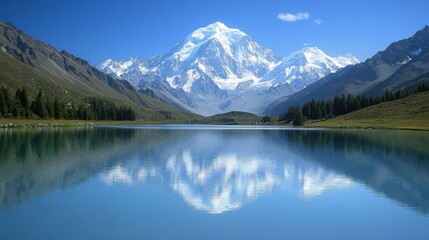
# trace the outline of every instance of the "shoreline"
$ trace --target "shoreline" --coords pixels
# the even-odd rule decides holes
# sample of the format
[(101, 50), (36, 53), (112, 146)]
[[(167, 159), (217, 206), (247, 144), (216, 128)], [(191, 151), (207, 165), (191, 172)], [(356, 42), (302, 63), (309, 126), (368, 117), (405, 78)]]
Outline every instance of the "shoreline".
[(367, 119), (363, 122), (356, 120), (331, 119), (333, 120), (310, 122), (304, 125), (304, 127), (317, 128), (345, 129), (373, 129), (406, 130), (429, 131), (429, 126), (424, 123), (418, 124), (408, 121), (398, 121), (378, 123)]
[[(54, 120), (20, 119), (0, 118), (0, 129), (17, 128), (42, 128), (65, 127), (80, 127), (87, 126), (112, 125), (158, 125), (173, 124), (196, 125), (223, 125), (225, 124), (214, 123), (198, 124), (194, 123), (190, 123), (187, 121), (180, 122), (170, 121), (145, 121), (141, 120), (131, 121), (95, 121), (73, 120)], [(372, 130), (370, 129), (379, 130), (401, 130), (424, 131), (429, 131), (429, 127), (421, 127), (415, 126), (411, 127), (407, 126), (375, 126), (371, 124), (366, 125), (356, 124), (358, 125), (353, 124), (349, 125), (345, 124), (323, 124), (325, 121), (320, 121), (316, 122), (311, 122), (299, 127), (278, 123), (255, 125), (253, 126), (273, 126), (295, 128), (309, 128), (332, 129), (351, 129)], [(228, 125), (229, 126), (249, 126), (246, 124), (238, 124)]]
[(345, 130), (400, 130), (405, 131), (403, 130), (416, 131), (429, 131), (429, 129), (425, 128), (419, 128), (399, 127), (395, 127), (377, 126), (379, 127), (373, 126), (329, 126), (313, 125), (309, 125), (305, 126), (305, 125), (301, 127), (304, 128), (328, 129)]
[(152, 124), (154, 123), (143, 121), (102, 121), (68, 120), (55, 120), (47, 119), (49, 120), (27, 119), (20, 119), (0, 118), (0, 128), (33, 128), (56, 127), (80, 127), (85, 126), (108, 125), (114, 125), (137, 124)]

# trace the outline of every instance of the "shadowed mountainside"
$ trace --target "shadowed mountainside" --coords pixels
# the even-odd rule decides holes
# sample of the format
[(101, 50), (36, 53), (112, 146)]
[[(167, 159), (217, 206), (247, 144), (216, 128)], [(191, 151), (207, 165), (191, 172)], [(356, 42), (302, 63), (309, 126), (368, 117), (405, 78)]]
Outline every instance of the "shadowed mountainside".
[(149, 120), (165, 119), (167, 116), (171, 118), (186, 118), (194, 115), (174, 109), (164, 102), (148, 94), (137, 91), (128, 81), (115, 79), (91, 66), (88, 62), (80, 58), (74, 56), (66, 51), (58, 51), (53, 47), (32, 38), (9, 23), (0, 22), (0, 84), (8, 87), (13, 91), (18, 88), (25, 87), (30, 95), (30, 97), (34, 97), (40, 89), (45, 93), (49, 95), (59, 97), (62, 101), (78, 103), (85, 101), (86, 97), (95, 97), (112, 101), (118, 105), (127, 105), (136, 110), (140, 119)]

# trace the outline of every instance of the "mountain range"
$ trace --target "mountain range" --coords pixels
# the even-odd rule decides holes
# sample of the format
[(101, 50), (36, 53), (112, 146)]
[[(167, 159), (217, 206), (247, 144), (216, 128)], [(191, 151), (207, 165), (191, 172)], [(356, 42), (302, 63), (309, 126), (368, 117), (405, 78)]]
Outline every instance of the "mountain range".
[(332, 99), (343, 94), (348, 94), (372, 96), (379, 96), (387, 89), (393, 91), (402, 90), (414, 91), (419, 83), (424, 82), (429, 82), (429, 27), (426, 26), (412, 37), (392, 43), (383, 51), (379, 51), (372, 57), (361, 63), (346, 67), (321, 79), (302, 90), (291, 95), (279, 99), (269, 105), (265, 112), (266, 114), (275, 115), (284, 114), (289, 106), (300, 105), (312, 99)]
[(242, 31), (230, 28), (219, 22), (197, 29), (165, 55), (148, 58), (130, 58), (125, 61), (114, 61), (110, 59), (100, 64), (95, 68), (86, 61), (64, 50), (60, 52), (50, 45), (34, 39), (11, 24), (0, 22), (0, 84), (7, 87), (13, 91), (25, 86), (31, 99), (40, 89), (49, 96), (55, 96), (66, 102), (81, 103), (90, 96), (111, 101), (119, 105), (129, 106), (136, 110), (140, 119), (147, 120), (176, 119), (193, 119), (197, 116), (193, 114), (209, 115), (232, 111), (245, 111), (260, 114), (277, 115), (284, 114), (289, 106), (301, 104), (312, 99), (331, 99), (335, 96), (346, 94), (378, 96), (388, 89), (394, 91), (401, 89), (414, 91), (421, 82), (429, 82), (429, 27), (427, 26), (409, 38), (395, 42), (365, 61), (361, 63), (351, 54), (335, 57), (329, 56), (316, 47), (306, 47), (286, 57), (278, 57), (269, 49), (263, 47)]
[(179, 111), (158, 98), (154, 97), (148, 92), (138, 91), (127, 81), (113, 78), (109, 75), (102, 72), (93, 67), (86, 61), (73, 55), (66, 51), (59, 51), (50, 45), (34, 39), (11, 24), (0, 22), (0, 84), (10, 88), (12, 91), (25, 86), (31, 98), (35, 96), (39, 90), (50, 96), (55, 96), (66, 102), (78, 104), (84, 102), (87, 97), (94, 97), (111, 101), (120, 106), (124, 105), (129, 106), (136, 110), (140, 119), (151, 120), (155, 120), (169, 118), (180, 118), (186, 116), (192, 116), (188, 113)]
[(217, 22), (196, 30), (175, 46), (167, 54), (146, 59), (142, 58), (130, 58), (125, 61), (116, 61), (109, 59), (99, 64), (96, 68), (118, 79), (125, 79), (138, 89), (150, 89), (159, 97), (173, 106), (203, 115), (210, 115), (232, 111), (245, 111), (259, 114), (263, 113), (268, 105), (276, 99), (292, 94), (319, 80), (319, 79), (348, 65), (359, 63), (358, 59), (351, 54), (335, 57), (330, 57), (316, 47), (306, 47), (286, 57), (278, 57), (269, 49), (263, 47), (248, 35), (240, 30), (227, 27), (223, 23)]

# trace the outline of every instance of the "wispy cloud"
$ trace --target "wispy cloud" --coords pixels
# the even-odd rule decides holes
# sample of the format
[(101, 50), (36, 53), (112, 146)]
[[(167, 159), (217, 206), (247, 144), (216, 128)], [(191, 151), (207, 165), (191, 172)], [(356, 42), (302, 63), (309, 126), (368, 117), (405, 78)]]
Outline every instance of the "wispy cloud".
[(278, 14), (277, 18), (283, 21), (289, 22), (293, 22), (301, 20), (305, 20), (310, 18), (310, 14), (306, 12), (302, 13), (298, 13), (294, 14), (290, 13), (282, 13)]
[(323, 23), (323, 20), (319, 18), (318, 18), (314, 20), (315, 23), (319, 25)]

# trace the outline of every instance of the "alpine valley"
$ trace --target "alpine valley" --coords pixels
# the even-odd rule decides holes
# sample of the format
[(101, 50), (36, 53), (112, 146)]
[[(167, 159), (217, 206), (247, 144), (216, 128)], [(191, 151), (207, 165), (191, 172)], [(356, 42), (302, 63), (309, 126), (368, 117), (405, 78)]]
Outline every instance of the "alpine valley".
[(349, 94), (374, 97), (382, 95), (387, 90), (394, 91), (403, 90), (409, 92), (413, 92), (417, 89), (419, 84), (429, 83), (429, 27), (425, 26), (424, 28), (416, 32), (412, 37), (395, 42), (391, 44), (383, 51), (379, 51), (372, 57), (361, 63), (341, 69), (341, 70), (329, 75), (310, 85), (301, 91), (295, 93), (281, 98), (269, 105), (265, 113), (273, 115), (280, 114), (284, 114), (285, 110), (290, 106), (302, 104), (313, 99), (322, 100), (332, 99), (336, 96), (346, 95)]
[(196, 30), (175, 46), (167, 54), (146, 59), (134, 57), (124, 61), (116, 61), (109, 59), (99, 64), (96, 68), (115, 78), (128, 80), (132, 85), (141, 91), (149, 89), (158, 97), (174, 107), (203, 115), (210, 115), (233, 111), (242, 111), (260, 114), (273, 102), (301, 90), (325, 76), (349, 65), (360, 63), (358, 59), (350, 54), (334, 57), (329, 56), (316, 47), (306, 47), (285, 57), (277, 57), (272, 50), (263, 47), (245, 33), (237, 29), (229, 28), (219, 21), (207, 26)]

